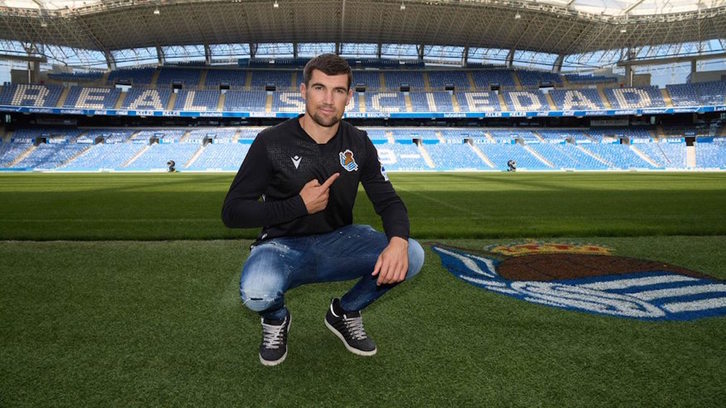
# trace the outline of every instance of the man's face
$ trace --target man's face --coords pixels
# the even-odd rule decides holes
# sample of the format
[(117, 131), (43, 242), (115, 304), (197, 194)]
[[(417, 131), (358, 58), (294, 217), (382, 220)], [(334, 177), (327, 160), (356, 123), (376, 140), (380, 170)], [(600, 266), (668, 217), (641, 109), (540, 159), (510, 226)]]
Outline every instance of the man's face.
[(348, 83), (348, 76), (344, 74), (330, 76), (317, 69), (313, 70), (308, 86), (302, 83), (300, 89), (305, 102), (306, 112), (318, 125), (326, 127), (331, 127), (336, 125), (342, 118), (346, 106), (352, 96), (352, 91), (349, 90)]

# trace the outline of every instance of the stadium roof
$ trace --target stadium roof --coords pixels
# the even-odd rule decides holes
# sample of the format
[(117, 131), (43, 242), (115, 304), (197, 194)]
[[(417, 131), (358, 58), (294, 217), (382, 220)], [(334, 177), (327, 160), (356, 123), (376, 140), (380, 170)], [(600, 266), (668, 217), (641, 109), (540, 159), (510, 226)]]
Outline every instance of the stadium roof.
[(190, 0), (56, 1), (0, 0), (0, 40), (18, 41), (27, 44), (44, 44), (99, 51), (108, 54), (114, 50), (185, 45), (284, 43), (337, 43), (438, 45), (532, 51), (564, 56), (605, 50), (650, 47), (667, 44), (719, 42), (722, 50), (726, 41), (726, 0), (478, 0), (439, 1), (425, 0), (264, 0), (198, 1)]

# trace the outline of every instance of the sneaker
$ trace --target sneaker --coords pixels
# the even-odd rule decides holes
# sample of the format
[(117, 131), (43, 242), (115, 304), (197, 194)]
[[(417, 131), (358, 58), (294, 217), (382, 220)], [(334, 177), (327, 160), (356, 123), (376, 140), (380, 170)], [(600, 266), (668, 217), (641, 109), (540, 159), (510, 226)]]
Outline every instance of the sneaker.
[(287, 355), (287, 339), (291, 321), (291, 317), (288, 311), (287, 314), (283, 320), (261, 319), (263, 333), (263, 337), (259, 353), (260, 362), (264, 365), (269, 366), (274, 366), (283, 362)]
[(363, 356), (371, 356), (377, 353), (377, 349), (375, 344), (367, 335), (364, 328), (360, 311), (350, 312), (344, 312), (340, 306), (340, 302), (337, 298), (332, 300), (325, 318), (325, 324), (336, 336), (342, 340), (346, 348), (352, 353)]

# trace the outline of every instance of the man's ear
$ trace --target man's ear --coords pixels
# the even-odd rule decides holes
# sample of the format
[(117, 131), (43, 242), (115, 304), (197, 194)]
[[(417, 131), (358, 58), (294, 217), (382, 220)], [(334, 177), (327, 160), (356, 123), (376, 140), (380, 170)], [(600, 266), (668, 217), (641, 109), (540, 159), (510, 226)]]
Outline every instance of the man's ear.
[(350, 88), (348, 92), (347, 101), (346, 100), (346, 105), (347, 107), (350, 103), (352, 99), (354, 93), (352, 88)]
[(306, 87), (304, 82), (300, 84), (300, 92), (303, 99), (304, 100), (306, 100)]

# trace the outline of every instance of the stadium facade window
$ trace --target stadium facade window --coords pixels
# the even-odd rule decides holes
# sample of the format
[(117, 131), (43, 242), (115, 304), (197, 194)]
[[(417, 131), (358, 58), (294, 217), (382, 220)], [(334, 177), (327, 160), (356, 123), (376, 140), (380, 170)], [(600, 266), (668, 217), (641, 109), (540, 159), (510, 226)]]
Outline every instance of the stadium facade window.
[(199, 61), (205, 61), (205, 51), (203, 45), (185, 45), (183, 46), (172, 46), (162, 47), (162, 49), (164, 56), (166, 62), (176, 62)]
[(257, 49), (255, 55), (256, 58), (293, 58), (294, 54), (294, 48), (292, 43), (261, 43), (257, 45)]
[(360, 43), (342, 43), (341, 48), (340, 55), (345, 58), (378, 58), (378, 44)]
[(68, 66), (77, 67), (89, 67), (93, 68), (106, 67), (108, 63), (102, 51), (66, 47), (50, 45), (45, 45), (45, 53), (47, 57)]
[(570, 54), (565, 57), (563, 63), (562, 72), (574, 72), (584, 70), (590, 70), (613, 65), (619, 61), (624, 52), (622, 49), (613, 49), (607, 50), (577, 54)]
[(117, 67), (127, 67), (154, 64), (158, 64), (159, 61), (156, 49), (153, 47), (143, 48), (127, 49), (111, 51), (111, 54), (116, 63)]
[(298, 56), (304, 58), (311, 58), (318, 55), (325, 53), (335, 53), (335, 43), (299, 43), (298, 46)]
[(557, 58), (557, 54), (552, 54), (537, 52), (519, 50), (514, 53), (513, 65), (522, 68), (545, 69), (551, 69), (553, 66)]
[(505, 49), (489, 48), (482, 48), (474, 47), (469, 49), (469, 52), (467, 61), (471, 64), (480, 64), (485, 65), (489, 64), (496, 65), (504, 65), (509, 51)]
[(424, 48), (424, 62), (451, 64), (453, 63), (461, 65), (463, 62), (463, 56), (465, 48), (466, 47), (459, 46), (426, 45)]
[(0, 40), (0, 53), (7, 54), (16, 55), (20, 55), (24, 56), (28, 54), (22, 44), (18, 41)]
[(418, 60), (418, 52), (416, 44), (381, 44), (381, 54), (382, 58), (390, 58), (404, 60)]
[(213, 63), (217, 62), (222, 63), (236, 63), (239, 58), (250, 58), (250, 48), (249, 44), (242, 44), (234, 43), (232, 44), (216, 44), (210, 45), (210, 49), (212, 57)]

